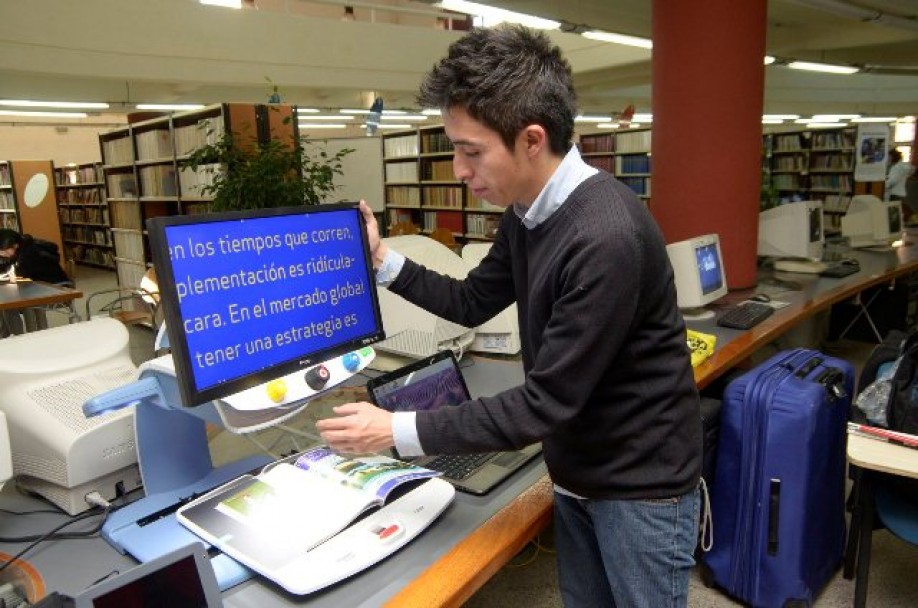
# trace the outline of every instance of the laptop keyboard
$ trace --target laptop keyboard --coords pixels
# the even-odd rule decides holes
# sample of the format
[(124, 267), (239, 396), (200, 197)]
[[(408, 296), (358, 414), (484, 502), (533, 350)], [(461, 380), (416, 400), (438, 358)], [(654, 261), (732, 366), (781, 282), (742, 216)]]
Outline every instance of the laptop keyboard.
[(425, 464), (425, 468), (431, 469), (442, 473), (445, 477), (459, 481), (464, 480), (492, 458), (495, 453), (482, 453), (480, 454), (442, 455)]

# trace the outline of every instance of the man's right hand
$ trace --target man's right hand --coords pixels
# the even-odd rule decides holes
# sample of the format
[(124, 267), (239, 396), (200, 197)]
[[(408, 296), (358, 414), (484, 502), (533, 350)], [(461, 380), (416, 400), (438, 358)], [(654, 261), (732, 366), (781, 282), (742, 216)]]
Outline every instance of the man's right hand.
[(366, 225), (368, 241), (374, 269), (378, 269), (385, 258), (388, 248), (381, 240), (379, 232), (378, 224), (372, 210), (364, 199), (359, 202), (359, 207)]

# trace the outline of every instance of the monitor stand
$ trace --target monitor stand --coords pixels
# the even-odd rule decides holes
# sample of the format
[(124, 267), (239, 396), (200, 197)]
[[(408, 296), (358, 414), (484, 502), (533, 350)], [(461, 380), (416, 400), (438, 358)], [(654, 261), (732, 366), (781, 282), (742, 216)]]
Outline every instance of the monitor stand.
[(697, 321), (711, 319), (715, 317), (715, 313), (714, 311), (704, 307), (696, 307), (694, 308), (688, 308), (680, 309), (684, 320), (689, 321)]
[[(276, 459), (266, 454), (256, 454), (215, 468), (211, 457), (206, 430), (206, 423), (223, 425), (220, 403), (212, 402), (196, 407), (183, 407), (171, 355), (166, 355), (140, 365), (140, 380), (89, 399), (82, 408), (87, 418), (134, 404), (137, 455), (145, 496), (111, 513), (102, 528), (102, 537), (120, 552), (129, 554), (141, 562), (146, 562), (200, 539), (177, 521), (175, 513), (182, 505), (246, 473), (260, 469)], [(277, 422), (308, 406), (308, 399), (337, 385), (365, 368), (376, 354), (371, 347), (323, 363), (333, 372), (321, 392), (297, 386), (290, 389), (303, 401), (277, 410)], [(225, 554), (219, 553), (210, 559), (221, 590), (226, 590), (252, 577), (254, 573)], [(265, 428), (267, 421), (259, 418), (257, 428)], [(298, 375), (305, 385), (302, 371)]]

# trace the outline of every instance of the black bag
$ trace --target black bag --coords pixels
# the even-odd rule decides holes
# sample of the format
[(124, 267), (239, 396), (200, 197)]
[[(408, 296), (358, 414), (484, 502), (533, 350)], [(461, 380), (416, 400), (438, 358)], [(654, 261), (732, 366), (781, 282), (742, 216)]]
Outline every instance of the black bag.
[(891, 380), (889, 401), (887, 407), (887, 420), (889, 429), (912, 434), (918, 434), (918, 331), (909, 336), (902, 346), (900, 360), (896, 371)]

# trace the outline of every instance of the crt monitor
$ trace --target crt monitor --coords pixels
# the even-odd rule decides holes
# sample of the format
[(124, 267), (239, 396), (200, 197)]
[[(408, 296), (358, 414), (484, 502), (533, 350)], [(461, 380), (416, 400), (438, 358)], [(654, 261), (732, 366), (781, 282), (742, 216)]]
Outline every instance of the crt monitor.
[(178, 384), (185, 406), (193, 406), (236, 393), (378, 341), (384, 336), (364, 221), (355, 203), (151, 218), (147, 224)]
[(758, 230), (758, 256), (804, 259), (818, 261), (822, 259), (824, 243), (823, 220), (823, 201), (800, 201), (781, 205), (760, 212)]
[(890, 245), (899, 238), (903, 227), (903, 219), (900, 201), (889, 201), (885, 202), (872, 195), (857, 195), (852, 198), (847, 210), (841, 221), (842, 236), (848, 238), (851, 247), (885, 247)]
[(669, 244), (666, 248), (674, 273), (675, 286), (677, 293), (677, 303), (686, 319), (707, 318), (713, 316), (714, 312), (703, 309), (706, 305), (726, 295), (728, 291), (718, 234), (708, 234)]

